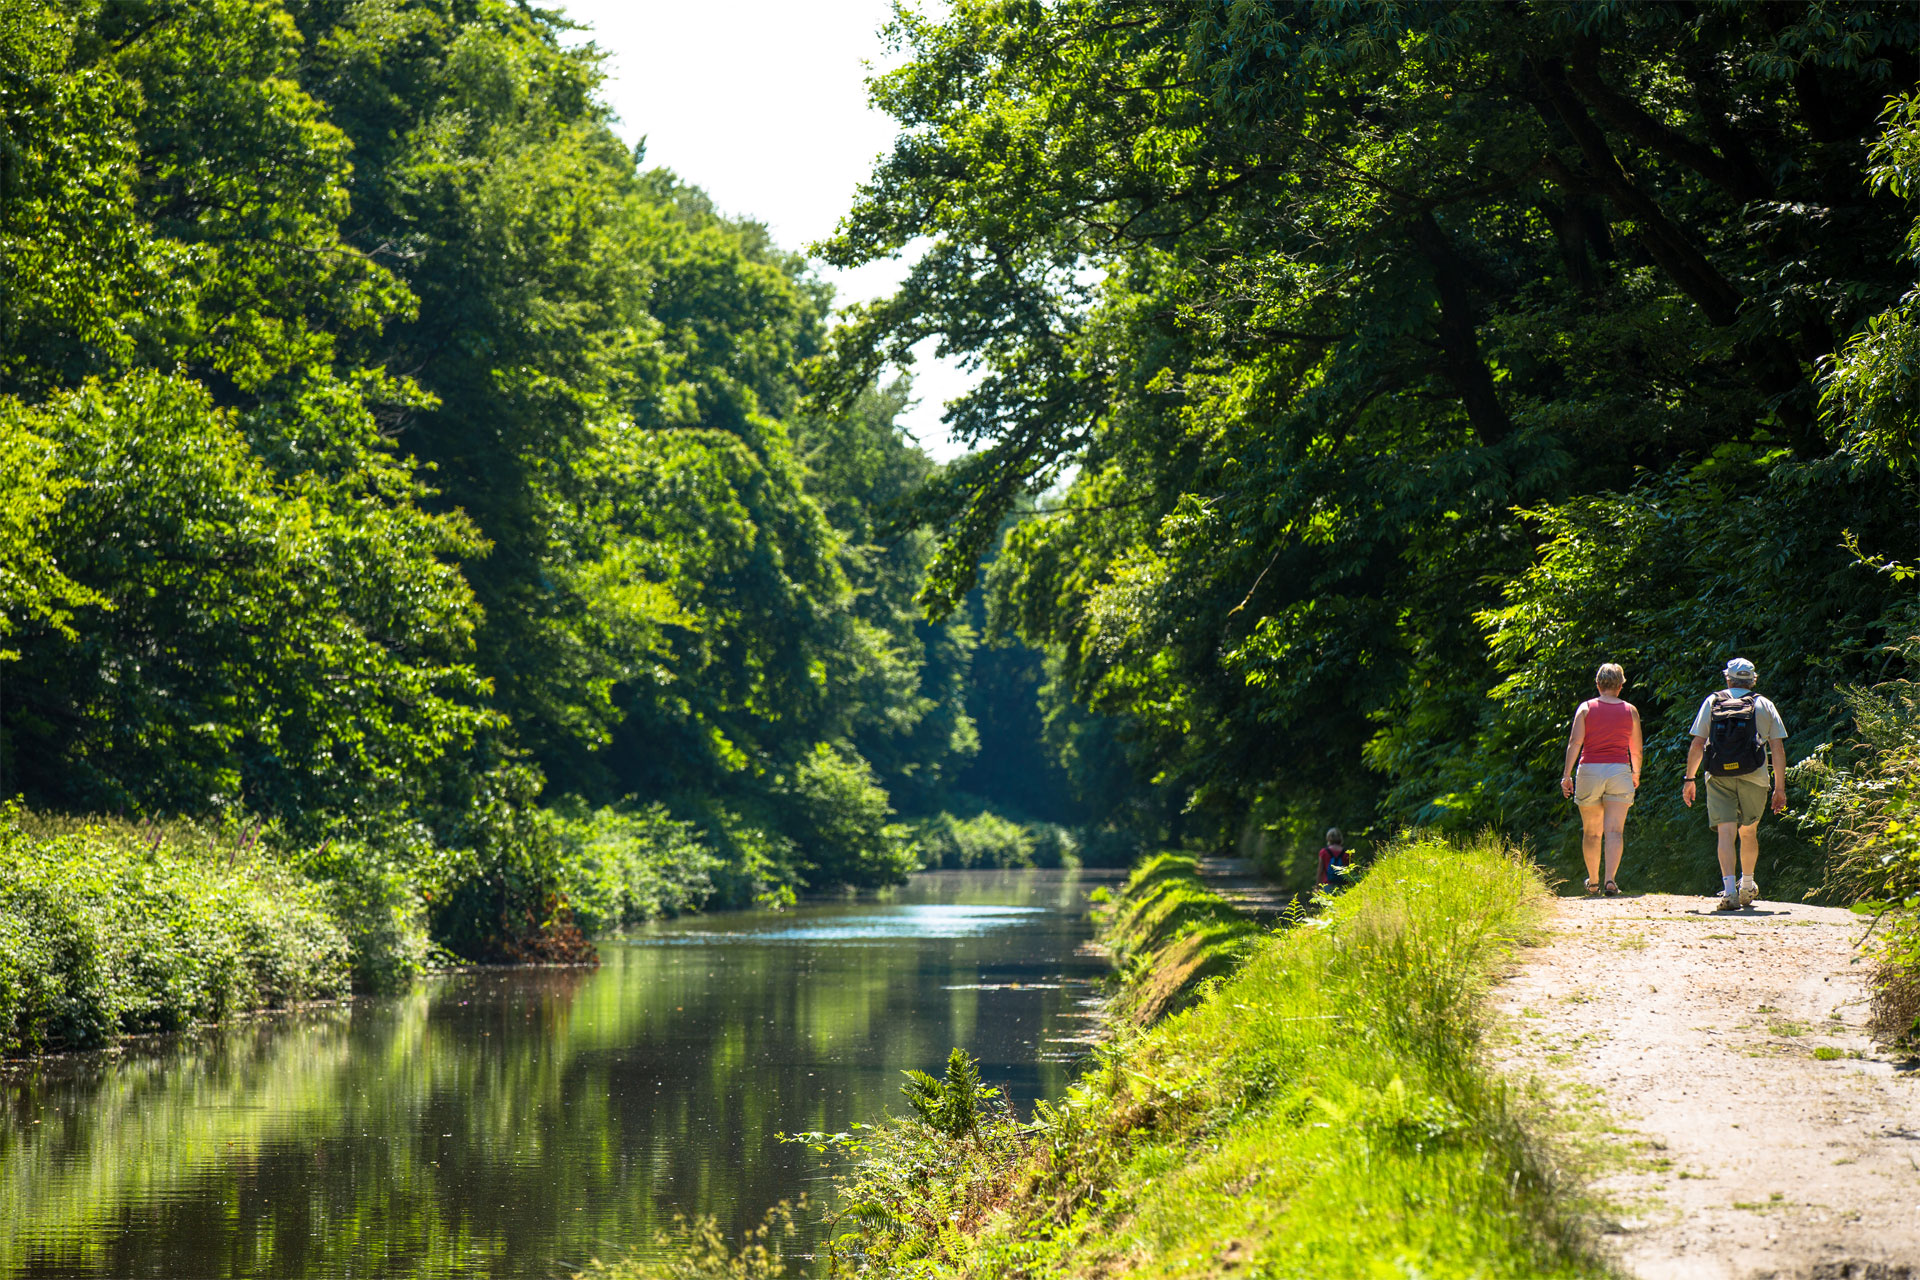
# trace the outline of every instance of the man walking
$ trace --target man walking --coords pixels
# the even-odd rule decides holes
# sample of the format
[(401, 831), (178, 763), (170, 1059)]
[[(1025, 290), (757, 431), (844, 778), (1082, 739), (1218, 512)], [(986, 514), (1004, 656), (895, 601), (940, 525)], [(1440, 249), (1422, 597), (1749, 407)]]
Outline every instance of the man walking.
[[(1759, 896), (1754, 874), (1757, 863), (1757, 826), (1770, 798), (1775, 813), (1786, 809), (1784, 724), (1774, 703), (1754, 692), (1758, 674), (1752, 662), (1738, 657), (1729, 660), (1723, 673), (1727, 687), (1706, 697), (1694, 718), (1681, 796), (1690, 808), (1696, 800), (1695, 774), (1705, 762), (1707, 818), (1715, 832), (1724, 893), (1717, 910), (1730, 911), (1747, 907)], [(1736, 836), (1740, 874), (1736, 876)]]

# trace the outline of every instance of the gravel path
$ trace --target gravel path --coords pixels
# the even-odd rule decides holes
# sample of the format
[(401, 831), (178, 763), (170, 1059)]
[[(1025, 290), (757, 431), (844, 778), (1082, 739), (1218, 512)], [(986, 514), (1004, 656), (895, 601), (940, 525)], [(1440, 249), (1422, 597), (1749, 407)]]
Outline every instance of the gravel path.
[(1649, 896), (1561, 900), (1550, 944), (1526, 951), (1494, 996), (1517, 1032), (1511, 1054), (1551, 1085), (1598, 1106), (1623, 1135), (1627, 1158), (1600, 1182), (1616, 1216), (1606, 1240), (1627, 1273), (1647, 1279), (1920, 1280), (1920, 1068), (1876, 1054), (1863, 1032), (1867, 993), (1862, 966), (1849, 963), (1864, 922), (1844, 910), (1762, 901), (1746, 912), (1715, 914), (1713, 898)]

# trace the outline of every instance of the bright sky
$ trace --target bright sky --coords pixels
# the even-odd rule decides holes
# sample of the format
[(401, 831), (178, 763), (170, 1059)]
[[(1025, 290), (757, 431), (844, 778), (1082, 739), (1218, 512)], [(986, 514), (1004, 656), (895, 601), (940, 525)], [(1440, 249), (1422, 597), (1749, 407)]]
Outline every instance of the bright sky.
[[(890, 0), (725, 0), (704, 4), (650, 0), (561, 0), (566, 13), (591, 30), (591, 39), (610, 55), (605, 94), (629, 143), (647, 137), (647, 163), (666, 167), (709, 193), (724, 213), (761, 220), (785, 248), (800, 249), (830, 234), (877, 157), (892, 144), (892, 121), (867, 105), (865, 80), (870, 68), (890, 65), (878, 31), (891, 15)], [(906, 414), (905, 425), (928, 451), (943, 460), (956, 454), (940, 422), (943, 404), (970, 386), (967, 374), (922, 352), (912, 372), (919, 403)], [(904, 274), (906, 264), (895, 261), (845, 273), (821, 268), (843, 304), (887, 293)]]

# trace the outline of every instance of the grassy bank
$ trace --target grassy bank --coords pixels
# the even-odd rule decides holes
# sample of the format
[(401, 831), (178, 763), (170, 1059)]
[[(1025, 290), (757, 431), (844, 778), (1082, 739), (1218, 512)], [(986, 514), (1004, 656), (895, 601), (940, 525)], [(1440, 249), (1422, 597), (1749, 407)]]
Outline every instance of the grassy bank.
[[(1549, 1147), (1483, 1056), (1484, 992), (1492, 975), (1540, 920), (1547, 892), (1535, 868), (1502, 846), (1411, 841), (1384, 852), (1361, 883), (1312, 920), (1250, 941), (1213, 935), (1248, 958), (1192, 1007), (1111, 1045), (1062, 1101), (1023, 1123), (961, 1078), (946, 1081), (946, 1110), (838, 1139), (862, 1155), (860, 1170), (842, 1189), (840, 1259), (872, 1273), (1187, 1276), (1243, 1272), (1264, 1277), (1393, 1275), (1546, 1277), (1606, 1274), (1584, 1251), (1578, 1217)], [(1110, 932), (1124, 946), (1179, 966), (1182, 942), (1232, 928), (1177, 860), (1145, 866), (1113, 909)]]
[(325, 891), (275, 862), (174, 834), (103, 825), (29, 826), (16, 810), (0, 812), (0, 1053), (13, 1054), (101, 1048), (123, 1035), (173, 1030), (239, 1013), (345, 994), (350, 984), (347, 934), (330, 914)]
[(1094, 892), (1101, 940), (1113, 953), (1119, 986), (1110, 1009), (1113, 1016), (1125, 1023), (1142, 1027), (1189, 1003), (1205, 981), (1234, 971), (1262, 930), (1202, 882), (1193, 857), (1163, 853), (1138, 866), (1119, 895), (1108, 901), (1104, 889)]

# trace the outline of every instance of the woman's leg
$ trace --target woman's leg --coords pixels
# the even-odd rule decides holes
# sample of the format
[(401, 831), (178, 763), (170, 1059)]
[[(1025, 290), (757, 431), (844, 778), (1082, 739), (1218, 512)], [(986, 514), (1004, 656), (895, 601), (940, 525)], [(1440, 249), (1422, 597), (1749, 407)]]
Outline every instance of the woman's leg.
[(1631, 805), (1631, 801), (1609, 800), (1604, 803), (1603, 834), (1605, 857), (1605, 881), (1614, 882), (1623, 855), (1624, 841), (1624, 825)]
[(1601, 804), (1579, 806), (1583, 830), (1583, 856), (1585, 861), (1588, 881), (1597, 887), (1602, 881), (1600, 867), (1606, 806)]

